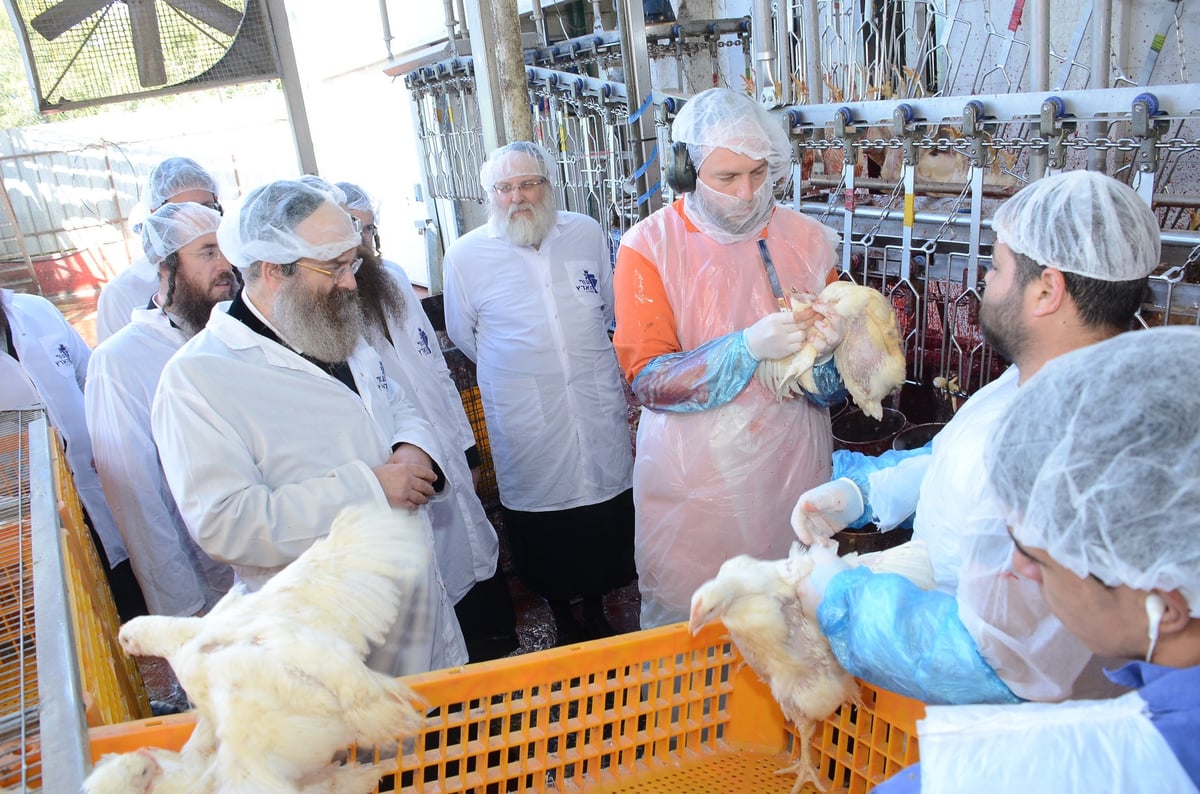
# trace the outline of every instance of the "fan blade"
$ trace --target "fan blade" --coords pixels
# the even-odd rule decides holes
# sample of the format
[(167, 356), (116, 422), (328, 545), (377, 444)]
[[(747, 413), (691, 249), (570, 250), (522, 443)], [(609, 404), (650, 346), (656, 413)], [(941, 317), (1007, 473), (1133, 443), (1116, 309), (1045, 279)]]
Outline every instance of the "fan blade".
[(243, 13), (228, 6), (218, 0), (164, 0), (167, 4), (228, 36), (235, 35), (243, 19)]
[(112, 0), (61, 0), (32, 19), (29, 24), (47, 40), (52, 41), (56, 39), (68, 30), (102, 9), (109, 5)]
[(155, 0), (125, 0), (129, 13), (134, 53), (141, 86), (152, 87), (162, 85), (167, 82), (165, 71)]

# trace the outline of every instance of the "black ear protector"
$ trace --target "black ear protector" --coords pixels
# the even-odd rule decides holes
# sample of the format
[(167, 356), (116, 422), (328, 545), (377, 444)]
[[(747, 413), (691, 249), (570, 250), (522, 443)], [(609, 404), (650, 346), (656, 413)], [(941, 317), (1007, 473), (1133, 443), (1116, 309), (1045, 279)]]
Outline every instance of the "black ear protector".
[(695, 166), (688, 152), (687, 143), (677, 141), (672, 143), (666, 170), (666, 179), (669, 187), (677, 194), (692, 192), (696, 189), (697, 175)]

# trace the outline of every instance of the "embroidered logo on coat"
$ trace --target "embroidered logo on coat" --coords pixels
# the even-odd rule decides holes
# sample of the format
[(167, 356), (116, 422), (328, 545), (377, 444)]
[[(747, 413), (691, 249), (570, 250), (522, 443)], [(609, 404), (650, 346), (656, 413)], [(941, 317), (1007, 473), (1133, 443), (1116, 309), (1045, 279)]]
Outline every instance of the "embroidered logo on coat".
[(428, 337), (423, 328), (417, 328), (417, 342), (418, 352), (425, 356), (430, 356), (432, 353)]
[(378, 361), (379, 371), (375, 378), (377, 389), (384, 392), (389, 391), (389, 384), (385, 369), (382, 361)]
[(589, 292), (594, 294), (598, 294), (598, 280), (596, 275), (587, 270), (583, 270), (583, 277), (577, 283), (576, 291)]
[(57, 347), (55, 353), (55, 364), (59, 367), (73, 367), (73, 362), (70, 350), (64, 344), (60, 343)]

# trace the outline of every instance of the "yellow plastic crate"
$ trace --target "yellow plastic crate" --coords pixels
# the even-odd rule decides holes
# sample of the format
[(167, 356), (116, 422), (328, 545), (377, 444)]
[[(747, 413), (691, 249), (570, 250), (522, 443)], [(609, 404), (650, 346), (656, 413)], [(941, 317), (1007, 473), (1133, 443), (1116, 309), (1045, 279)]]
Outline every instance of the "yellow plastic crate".
[[(799, 739), (758, 677), (747, 667), (718, 624), (709, 627), (693, 638), (682, 624), (572, 646), (405, 678), (428, 705), (428, 716), (419, 736), (404, 740), (399, 758), (382, 762), (398, 776), (384, 784), (385, 791), (449, 794), (475, 792), (790, 792), (795, 778), (774, 773), (798, 757)], [(923, 704), (864, 684), (861, 707), (846, 707), (831, 717), (815, 732), (813, 756), (833, 791), (860, 793), (918, 759), (915, 724), (924, 714)], [(190, 734), (194, 719), (187, 714), (92, 729), (92, 758), (149, 745), (178, 750)]]
[(117, 639), (120, 622), (103, 567), (84, 518), (81, 505), (61, 444), (53, 443), (51, 448), (62, 533), (65, 577), (87, 714), (88, 725), (121, 723), (151, 714), (149, 702), (136, 661), (122, 650)]

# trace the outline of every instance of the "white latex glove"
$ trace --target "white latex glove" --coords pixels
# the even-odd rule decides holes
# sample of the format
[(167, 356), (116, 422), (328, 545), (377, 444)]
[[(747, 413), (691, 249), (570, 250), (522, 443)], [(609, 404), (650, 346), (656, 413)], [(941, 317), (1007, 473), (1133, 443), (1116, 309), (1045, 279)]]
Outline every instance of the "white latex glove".
[(829, 583), (837, 574), (851, 567), (837, 555), (836, 547), (819, 544), (809, 548), (808, 556), (812, 563), (812, 571), (797, 584), (797, 595), (800, 599), (802, 611), (811, 618), (815, 619), (817, 610), (823, 599)]
[(831, 311), (828, 314), (821, 312), (822, 306), (818, 303), (813, 306), (821, 315), (808, 334), (807, 341), (813, 346), (818, 362), (829, 357), (841, 342), (844, 337), (845, 321), (841, 316)]
[(847, 478), (840, 478), (808, 490), (800, 496), (791, 514), (791, 525), (798, 539), (803, 543), (810, 546), (817, 540), (830, 537), (860, 517), (864, 509), (864, 501), (860, 490), (854, 482)]
[(783, 358), (799, 350), (806, 341), (807, 333), (796, 320), (794, 313), (790, 312), (774, 312), (764, 317), (743, 331), (744, 340), (750, 353), (758, 360)]

